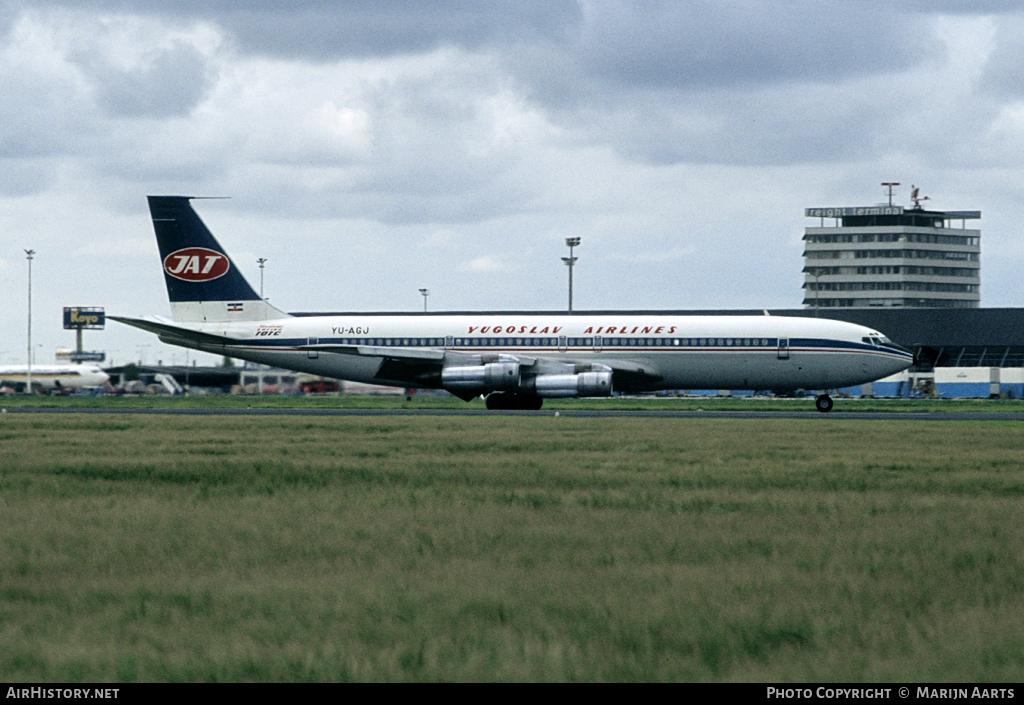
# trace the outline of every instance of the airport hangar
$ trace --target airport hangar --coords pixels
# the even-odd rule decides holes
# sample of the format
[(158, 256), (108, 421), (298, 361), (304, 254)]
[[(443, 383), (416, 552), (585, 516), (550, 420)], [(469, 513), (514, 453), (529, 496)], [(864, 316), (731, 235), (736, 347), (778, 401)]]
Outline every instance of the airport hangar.
[[(1024, 398), (1024, 308), (849, 308), (820, 310), (819, 315), (875, 328), (915, 353), (915, 365), (905, 373), (864, 387), (861, 393), (879, 396), (902, 396), (917, 388), (941, 397), (995, 397)], [(814, 308), (781, 312), (777, 315), (815, 316)]]

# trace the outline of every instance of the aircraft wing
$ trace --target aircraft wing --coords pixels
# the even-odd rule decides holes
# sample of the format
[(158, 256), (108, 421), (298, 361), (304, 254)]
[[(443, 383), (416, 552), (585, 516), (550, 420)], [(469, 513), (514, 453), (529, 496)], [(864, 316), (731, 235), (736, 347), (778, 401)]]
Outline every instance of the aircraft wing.
[(379, 382), (405, 386), (430, 385), (440, 379), (441, 371), (445, 363), (446, 354), (444, 350), (430, 349), (415, 349), (392, 347), (324, 344), (299, 345), (301, 350), (331, 354), (381, 358), (382, 362), (375, 375)]
[(441, 363), (445, 358), (445, 351), (436, 349), (415, 349), (394, 347), (372, 346), (339, 345), (335, 344), (312, 344), (299, 346), (298, 349), (302, 350), (360, 356), (427, 361), (434, 361)]
[[(566, 356), (520, 355), (513, 353), (477, 353), (436, 349), (332, 344), (319, 343), (299, 346), (293, 348), (309, 353), (379, 358), (382, 362), (375, 376), (381, 382), (404, 386), (436, 386), (440, 380), (444, 369), (449, 367), (480, 366), (495, 362), (518, 363), (525, 375), (534, 376), (575, 374), (594, 371), (612, 373), (613, 387), (621, 391), (640, 390), (648, 388), (663, 378), (655, 367), (645, 361), (606, 357), (596, 360), (592, 358), (576, 359)], [(157, 334), (163, 342), (189, 347), (199, 345), (206, 346), (230, 347), (239, 345), (238, 339), (192, 329), (158, 318), (136, 318), (108, 316), (112, 319)]]
[[(479, 354), (431, 349), (422, 349), (395, 347), (343, 345), (331, 344), (300, 345), (298, 349), (331, 353), (385, 358), (398, 360), (443, 362), (454, 361), (464, 364), (479, 358)], [(647, 381), (655, 381), (662, 378), (655, 368), (645, 362), (617, 359), (604, 359), (599, 364), (611, 369), (616, 375)], [(504, 360), (514, 360), (526, 367), (532, 367), (543, 362), (561, 365), (570, 364), (593, 365), (593, 360), (582, 362), (563, 357), (527, 356), (510, 353), (503, 353), (499, 356)]]
[(608, 370), (612, 371), (615, 388), (625, 390), (648, 385), (661, 380), (663, 376), (652, 366), (646, 362), (618, 359), (603, 359), (599, 362), (560, 357), (553, 357), (505, 353), (485, 355), (456, 351), (394, 347), (324, 344), (300, 345), (299, 349), (327, 353), (382, 358), (383, 362), (377, 376), (382, 379), (412, 384), (428, 376), (438, 375), (443, 367), (454, 365), (479, 365), (491, 361), (518, 362), (526, 372), (537, 374), (568, 372), (569, 367), (575, 371), (592, 370)]
[(612, 369), (614, 389), (621, 391), (628, 391), (635, 387), (643, 387), (664, 378), (653, 366), (643, 362), (617, 359), (603, 360), (600, 363)]

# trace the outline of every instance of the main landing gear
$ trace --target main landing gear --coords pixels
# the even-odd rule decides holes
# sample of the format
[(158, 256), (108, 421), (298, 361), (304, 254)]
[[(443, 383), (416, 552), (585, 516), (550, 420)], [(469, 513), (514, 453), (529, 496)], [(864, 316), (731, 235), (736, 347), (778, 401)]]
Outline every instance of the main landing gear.
[(495, 392), (487, 396), (486, 401), (486, 407), (490, 410), (539, 410), (544, 400), (540, 397), (535, 395), (529, 394)]
[(815, 403), (816, 407), (819, 412), (826, 413), (832, 410), (833, 406), (833, 401), (831, 397), (825, 393), (816, 398)]

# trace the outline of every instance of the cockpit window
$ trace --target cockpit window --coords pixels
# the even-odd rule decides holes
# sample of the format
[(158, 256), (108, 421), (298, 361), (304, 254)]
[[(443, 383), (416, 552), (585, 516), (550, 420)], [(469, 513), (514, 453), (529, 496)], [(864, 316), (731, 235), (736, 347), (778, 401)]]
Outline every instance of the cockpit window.
[(862, 337), (862, 342), (872, 345), (883, 347), (904, 352), (910, 352), (909, 350), (895, 343), (886, 336), (879, 334)]

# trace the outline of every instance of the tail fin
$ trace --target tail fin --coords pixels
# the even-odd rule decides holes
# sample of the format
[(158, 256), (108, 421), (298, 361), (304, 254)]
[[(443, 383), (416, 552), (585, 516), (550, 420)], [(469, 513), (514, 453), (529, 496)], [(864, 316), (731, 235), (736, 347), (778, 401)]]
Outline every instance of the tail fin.
[(255, 321), (290, 317), (287, 314), (271, 306), (256, 293), (209, 230), (191, 207), (190, 197), (170, 196), (149, 196), (148, 200), (161, 258), (174, 321), (186, 322)]

